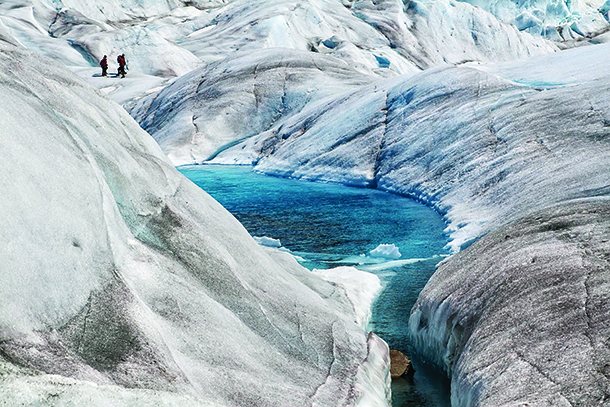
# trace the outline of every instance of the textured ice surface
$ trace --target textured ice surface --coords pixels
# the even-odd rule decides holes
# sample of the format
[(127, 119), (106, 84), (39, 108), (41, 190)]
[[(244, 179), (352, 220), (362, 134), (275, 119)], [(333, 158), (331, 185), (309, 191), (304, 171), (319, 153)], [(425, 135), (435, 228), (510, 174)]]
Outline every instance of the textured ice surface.
[[(0, 131), (2, 135), (0, 256), (2, 263), (0, 301), (0, 395), (22, 403), (79, 404), (90, 398), (93, 405), (111, 401), (116, 405), (177, 404), (242, 406), (353, 405), (363, 400), (361, 379), (385, 376), (387, 365), (364, 361), (380, 349), (357, 322), (351, 301), (342, 291), (299, 266), (294, 259), (270, 254), (257, 244), (234, 218), (205, 193), (177, 172), (155, 143), (124, 110), (53, 61), (0, 42)], [(374, 395), (373, 405), (387, 405), (387, 401)]]
[(608, 30), (608, 10), (604, 0), (585, 1), (581, 0), (550, 0), (516, 1), (510, 0), (498, 1), (476, 0), (463, 0), (473, 5), (478, 6), (490, 12), (502, 21), (512, 23), (520, 30), (555, 40), (587, 39)]
[(610, 351), (604, 341), (608, 334), (605, 286), (608, 280), (607, 204), (610, 163), (610, 77), (605, 68), (610, 62), (609, 44), (574, 49), (523, 61), (495, 65), (479, 64), (431, 69), (412, 76), (391, 79), (307, 108), (268, 131), (218, 155), (218, 160), (228, 160), (234, 150), (237, 158), (249, 149), (259, 171), (290, 177), (360, 183), (408, 195), (435, 207), (446, 216), (454, 250), (467, 248), (477, 237), (482, 239), (462, 253), (447, 260), (423, 292), (412, 316), (411, 331), (418, 351), (447, 372), (451, 379), (455, 405), (515, 405), (519, 403), (588, 406), (603, 402), (608, 380), (602, 373)]
[[(426, 4), (412, 3), (406, 8), (401, 1), (356, 2), (348, 9), (335, 0), (312, 0), (297, 2), (260, 1), (255, 3), (237, 0), (220, 9), (209, 26), (188, 36), (179, 43), (201, 59), (211, 63), (184, 76), (162, 91), (144, 97), (130, 112), (159, 143), (175, 164), (198, 163), (211, 158), (221, 150), (235, 143), (268, 130), (273, 126), (320, 101), (319, 108), (329, 110), (329, 102), (323, 98), (359, 88), (382, 77), (413, 73), (431, 66), (462, 63), (466, 61), (504, 61), (552, 52), (557, 49), (549, 42), (518, 31), (515, 27), (498, 21), (490, 14), (469, 4), (442, 0)], [(245, 149), (242, 155), (235, 154), (221, 163), (251, 163), (257, 160)], [(370, 174), (357, 174), (353, 182), (358, 184)], [(349, 115), (369, 114), (355, 109)]]
[(609, 382), (606, 372), (610, 357), (607, 339), (610, 334), (610, 316), (607, 305), (610, 300), (610, 245), (608, 241), (610, 210), (606, 190), (603, 200), (588, 199), (544, 209), (485, 236), (441, 266), (421, 293), (410, 320), (412, 337), (419, 351), (446, 371), (452, 379), (452, 406), (546, 405), (553, 406), (579, 406), (608, 405), (607, 394)]

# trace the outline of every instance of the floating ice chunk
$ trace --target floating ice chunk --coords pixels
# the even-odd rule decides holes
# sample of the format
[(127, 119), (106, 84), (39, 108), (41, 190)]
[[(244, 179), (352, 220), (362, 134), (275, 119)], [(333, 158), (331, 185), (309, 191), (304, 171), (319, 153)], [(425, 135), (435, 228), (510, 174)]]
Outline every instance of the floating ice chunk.
[(381, 244), (375, 249), (370, 251), (370, 255), (373, 257), (383, 258), (390, 259), (398, 259), (402, 256), (397, 246), (393, 244)]
[(259, 245), (269, 247), (273, 247), (277, 248), (281, 247), (281, 243), (279, 239), (269, 238), (271, 237), (262, 236), (264, 237), (253, 237), (254, 239)]

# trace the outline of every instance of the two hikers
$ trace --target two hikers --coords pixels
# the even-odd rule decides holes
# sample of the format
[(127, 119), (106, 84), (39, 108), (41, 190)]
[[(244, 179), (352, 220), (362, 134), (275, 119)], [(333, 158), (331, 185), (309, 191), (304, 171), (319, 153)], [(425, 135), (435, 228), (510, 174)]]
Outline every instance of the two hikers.
[[(122, 77), (120, 78), (124, 78), (126, 74), (126, 70), (128, 69), (126, 61), (125, 54), (120, 54), (122, 55), (118, 55), (117, 60), (118, 65), (119, 65), (117, 73), (117, 77), (120, 76)], [(102, 69), (102, 76), (107, 76), (108, 64), (107, 56), (105, 54), (103, 58), (100, 62), (100, 65)]]

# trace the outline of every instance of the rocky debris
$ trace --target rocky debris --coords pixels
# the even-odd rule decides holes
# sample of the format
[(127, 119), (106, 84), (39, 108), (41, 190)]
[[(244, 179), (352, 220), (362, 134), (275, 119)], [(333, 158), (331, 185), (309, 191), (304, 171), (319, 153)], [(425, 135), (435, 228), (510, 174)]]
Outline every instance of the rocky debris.
[(397, 350), (390, 350), (390, 372), (392, 379), (397, 378), (403, 376), (408, 376), (413, 374), (414, 370), (411, 362), (408, 357), (401, 352)]

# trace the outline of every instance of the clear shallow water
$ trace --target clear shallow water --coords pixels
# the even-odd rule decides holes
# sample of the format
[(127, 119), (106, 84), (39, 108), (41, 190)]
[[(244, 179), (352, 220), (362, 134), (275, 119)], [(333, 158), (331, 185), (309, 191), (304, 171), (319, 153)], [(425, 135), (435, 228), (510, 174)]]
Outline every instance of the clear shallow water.
[[(281, 245), (303, 259), (302, 264), (309, 269), (349, 265), (378, 274), (385, 288), (373, 307), (370, 329), (387, 342), (391, 348), (410, 354), (407, 336), (409, 313), (420, 291), (434, 271), (436, 264), (448, 253), (444, 247), (447, 241), (442, 232), (445, 226), (441, 216), (426, 206), (409, 199), (371, 189), (354, 188), (333, 184), (306, 182), (267, 176), (253, 172), (249, 166), (182, 166), (177, 169), (211, 195), (236, 217), (253, 236), (265, 236), (281, 240)], [(431, 407), (450, 406), (448, 385), (433, 373), (418, 369), (412, 381), (393, 380), (393, 407)], [(395, 244), (403, 256), (395, 261), (370, 257), (369, 252), (382, 244)]]

